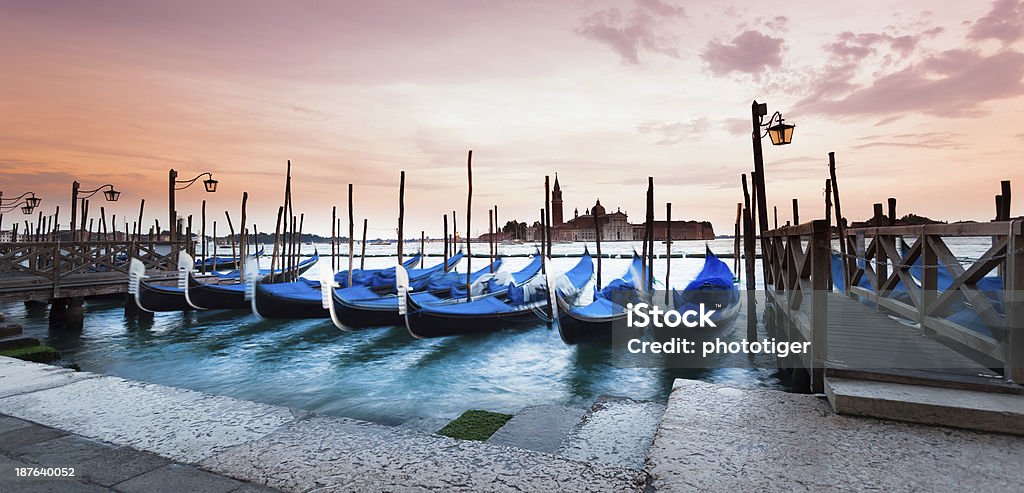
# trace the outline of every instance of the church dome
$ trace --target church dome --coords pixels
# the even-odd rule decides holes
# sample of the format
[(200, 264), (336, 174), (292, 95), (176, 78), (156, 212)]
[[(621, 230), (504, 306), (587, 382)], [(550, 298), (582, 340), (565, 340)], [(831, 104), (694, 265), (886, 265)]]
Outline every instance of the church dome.
[(606, 212), (604, 207), (600, 204), (600, 200), (598, 199), (595, 204), (591, 209), (592, 214), (595, 216), (600, 216), (605, 214)]

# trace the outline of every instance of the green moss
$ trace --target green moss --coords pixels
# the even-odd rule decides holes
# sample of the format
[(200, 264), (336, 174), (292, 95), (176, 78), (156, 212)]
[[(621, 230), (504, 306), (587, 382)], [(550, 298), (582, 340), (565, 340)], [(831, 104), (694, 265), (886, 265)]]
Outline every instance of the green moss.
[(46, 363), (59, 359), (60, 355), (59, 351), (51, 347), (43, 345), (33, 346), (3, 351), (0, 351), (0, 356), (5, 356), (33, 362)]
[(437, 432), (442, 435), (457, 439), (482, 441), (487, 439), (507, 422), (512, 417), (511, 415), (480, 410), (468, 410)]

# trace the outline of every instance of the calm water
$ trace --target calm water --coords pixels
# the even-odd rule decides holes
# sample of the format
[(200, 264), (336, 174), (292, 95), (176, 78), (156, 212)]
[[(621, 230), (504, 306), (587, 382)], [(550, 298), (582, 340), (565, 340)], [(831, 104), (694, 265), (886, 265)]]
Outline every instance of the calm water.
[[(328, 320), (262, 321), (247, 312), (221, 311), (156, 314), (151, 322), (125, 319), (122, 301), (92, 300), (86, 302), (85, 326), (81, 333), (47, 329), (47, 309), (16, 304), (0, 305), (0, 311), (25, 327), (25, 332), (60, 350), (65, 360), (79, 365), (82, 370), (319, 412), (393, 424), (415, 417), (453, 417), (470, 408), (512, 412), (533, 404), (589, 406), (598, 395), (609, 394), (644, 399), (665, 399), (674, 378), (681, 377), (763, 388), (783, 388), (773, 371), (745, 369), (681, 370), (614, 368), (608, 345), (569, 346), (544, 325), (477, 336), (461, 336), (428, 340), (413, 339), (403, 327), (381, 328), (343, 334)], [(604, 282), (623, 274), (636, 243), (604, 243), (602, 252), (622, 254), (623, 259), (603, 259)], [(703, 264), (703, 259), (672, 259), (670, 284), (679, 287), (694, 277)], [(673, 253), (703, 253), (705, 242), (676, 242)], [(502, 254), (532, 253), (533, 245), (501, 245)], [(709, 245), (718, 253), (732, 253), (732, 240), (714, 240)], [(553, 253), (581, 253), (583, 244), (557, 244)], [(503, 269), (516, 270), (528, 264), (529, 258), (507, 258)], [(564, 271), (576, 263), (576, 258), (554, 258), (555, 271)], [(367, 258), (367, 268), (393, 265), (395, 259)], [(368, 247), (368, 253), (393, 253), (394, 246)], [(656, 261), (656, 275), (664, 277), (664, 259)], [(486, 259), (473, 259), (473, 269), (486, 266)], [(427, 245), (427, 252), (440, 251), (440, 245)], [(474, 252), (486, 251), (486, 245), (474, 245)], [(427, 265), (437, 264), (441, 258), (427, 258)], [(330, 252), (329, 245), (320, 245), (319, 252)], [(316, 268), (306, 276), (319, 279)], [(323, 258), (320, 265), (330, 267), (330, 259)], [(734, 325), (744, 327), (743, 315)], [(467, 268), (464, 260), (458, 270)]]

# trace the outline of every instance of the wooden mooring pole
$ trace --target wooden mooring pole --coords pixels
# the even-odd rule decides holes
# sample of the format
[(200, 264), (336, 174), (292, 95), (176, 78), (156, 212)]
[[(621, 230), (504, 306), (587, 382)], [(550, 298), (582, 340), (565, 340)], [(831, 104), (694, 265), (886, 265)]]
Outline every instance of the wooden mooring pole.
[(672, 254), (671, 256), (672, 240), (672, 233), (671, 229), (672, 223), (672, 205), (670, 202), (666, 204), (666, 237), (665, 241), (666, 245), (666, 260), (665, 283), (665, 305), (669, 307), (671, 290), (670, 287), (670, 273)]
[(353, 184), (349, 183), (348, 186), (348, 216), (349, 222), (348, 235), (349, 239), (348, 244), (348, 271), (346, 281), (346, 286), (353, 286), (352, 280), (354, 267), (354, 209)]
[(368, 219), (364, 217), (363, 225), (363, 229), (361, 246), (360, 261), (360, 270), (365, 270), (365, 256), (366, 239), (367, 233)]
[(472, 258), (471, 253), (471, 220), (472, 198), (473, 187), (472, 176), (472, 150), (469, 150), (467, 156), (467, 173), (468, 189), (467, 198), (466, 221), (466, 259), (467, 263), (466, 278), (467, 301), (472, 301), (471, 290), (471, 262)]
[(403, 260), (404, 238), (404, 216), (405, 204), (404, 200), (405, 184), (405, 171), (400, 172), (399, 208), (398, 231), (397, 263), (402, 264)]

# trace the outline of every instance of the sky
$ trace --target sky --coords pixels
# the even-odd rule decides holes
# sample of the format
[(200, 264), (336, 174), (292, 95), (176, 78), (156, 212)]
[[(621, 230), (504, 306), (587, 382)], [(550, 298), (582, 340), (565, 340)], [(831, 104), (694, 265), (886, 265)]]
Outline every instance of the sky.
[[(567, 216), (600, 200), (609, 211), (620, 207), (635, 222), (642, 221), (647, 177), (654, 176), (657, 217), (662, 220), (666, 201), (673, 203), (673, 219), (711, 220), (719, 234), (731, 233), (742, 173), (752, 170), (750, 104), (756, 98), (797, 126), (791, 146), (764, 146), (768, 202), (788, 220), (793, 197), (801, 203), (801, 221), (822, 216), (828, 152), (835, 151), (844, 214), (853, 221), (869, 217), (872, 204), (896, 196), (900, 210), (947, 220), (990, 220), (1002, 178), (1021, 188), (1020, 147), (1024, 137), (1024, 0), (984, 2), (756, 2), (459, 0), (405, 1), (0, 1), (0, 188), (6, 197), (37, 191), (46, 215), (58, 204), (65, 224), (73, 179), (87, 189), (112, 182), (122, 193), (119, 203), (93, 203), (90, 211), (136, 217), (140, 199), (146, 199), (146, 222), (167, 217), (167, 169), (174, 168), (186, 179), (209, 170), (221, 184), (214, 195), (197, 186), (177, 193), (178, 212), (198, 215), (202, 199), (224, 232), (223, 210), (238, 218), (242, 193), (249, 192), (248, 214), (262, 231), (271, 230), (282, 199), (286, 162), (293, 163), (294, 209), (307, 213), (305, 231), (329, 234), (332, 205), (347, 222), (347, 184), (354, 184), (356, 222), (368, 217), (371, 237), (393, 237), (397, 222), (399, 173), (406, 171), (406, 231), (439, 236), (443, 214), (458, 211), (459, 231), (465, 231), (467, 150), (473, 149), (473, 235), (487, 231), (487, 209), (498, 204), (500, 221), (537, 219), (543, 200), (544, 175), (559, 175)], [(1023, 213), (1018, 199), (1012, 213)]]

